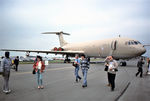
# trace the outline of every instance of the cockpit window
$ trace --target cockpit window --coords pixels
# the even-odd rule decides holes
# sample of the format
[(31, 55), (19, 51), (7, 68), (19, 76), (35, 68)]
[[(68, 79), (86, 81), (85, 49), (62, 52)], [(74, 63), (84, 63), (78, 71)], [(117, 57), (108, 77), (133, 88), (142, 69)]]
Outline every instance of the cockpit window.
[(128, 45), (130, 45), (130, 42), (128, 42)]
[(138, 44), (142, 44), (138, 41), (137, 42)]
[(139, 43), (136, 41), (133, 42), (137, 45)]
[(134, 45), (134, 41), (129, 42), (132, 44), (130, 45)]
[(124, 43), (127, 45), (135, 45), (142, 44), (138, 41), (131, 40)]

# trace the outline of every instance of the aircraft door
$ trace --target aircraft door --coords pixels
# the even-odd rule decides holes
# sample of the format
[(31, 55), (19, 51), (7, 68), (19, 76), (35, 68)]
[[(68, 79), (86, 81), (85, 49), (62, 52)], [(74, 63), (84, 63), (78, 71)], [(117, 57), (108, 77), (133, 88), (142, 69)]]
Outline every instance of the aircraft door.
[(116, 50), (117, 45), (117, 41), (115, 40), (116, 41), (112, 41), (111, 45), (111, 49), (114, 50)]
[(116, 41), (112, 41), (111, 45), (111, 49), (109, 55), (113, 56), (115, 51), (117, 48), (117, 41), (115, 40)]

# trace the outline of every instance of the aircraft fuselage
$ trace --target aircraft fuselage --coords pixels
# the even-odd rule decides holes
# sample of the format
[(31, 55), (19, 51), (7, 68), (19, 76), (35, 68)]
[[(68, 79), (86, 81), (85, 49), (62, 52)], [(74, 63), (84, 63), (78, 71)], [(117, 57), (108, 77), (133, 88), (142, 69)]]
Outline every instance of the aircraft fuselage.
[(122, 58), (120, 59), (127, 59), (139, 56), (145, 53), (146, 51), (146, 50), (143, 46), (142, 44), (141, 44), (137, 41), (133, 39), (126, 38), (122, 38), (118, 37), (120, 38), (116, 38), (101, 40), (93, 41), (78, 43), (66, 44), (68, 45), (63, 46), (63, 48), (66, 52), (67, 50), (72, 51), (84, 51), (85, 55), (89, 57), (103, 57), (101, 58), (111, 55), (115, 58), (118, 59)]

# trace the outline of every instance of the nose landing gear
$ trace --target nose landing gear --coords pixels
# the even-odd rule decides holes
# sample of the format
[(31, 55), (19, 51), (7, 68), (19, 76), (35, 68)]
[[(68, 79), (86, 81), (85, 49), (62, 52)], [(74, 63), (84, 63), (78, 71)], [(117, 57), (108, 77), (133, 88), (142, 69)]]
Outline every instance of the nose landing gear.
[(121, 61), (120, 64), (120, 66), (126, 66), (128, 64), (124, 61)]

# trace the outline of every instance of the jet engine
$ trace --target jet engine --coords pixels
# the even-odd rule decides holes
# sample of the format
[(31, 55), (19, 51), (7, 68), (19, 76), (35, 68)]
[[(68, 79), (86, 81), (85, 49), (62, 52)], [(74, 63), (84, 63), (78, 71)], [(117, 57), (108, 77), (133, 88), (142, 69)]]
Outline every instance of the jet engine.
[(55, 47), (52, 49), (55, 51), (63, 51), (64, 49), (60, 47), (59, 48)]

